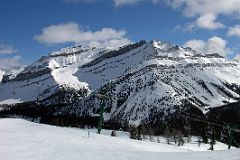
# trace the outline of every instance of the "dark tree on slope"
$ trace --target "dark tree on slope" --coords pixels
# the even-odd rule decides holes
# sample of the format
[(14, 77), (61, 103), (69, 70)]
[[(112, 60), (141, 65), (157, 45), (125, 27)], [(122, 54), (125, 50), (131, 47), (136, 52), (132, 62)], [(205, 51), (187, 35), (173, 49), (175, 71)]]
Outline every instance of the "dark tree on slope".
[(141, 134), (139, 128), (135, 126), (131, 125), (130, 124), (129, 130), (130, 134), (130, 138), (133, 139), (142, 140)]

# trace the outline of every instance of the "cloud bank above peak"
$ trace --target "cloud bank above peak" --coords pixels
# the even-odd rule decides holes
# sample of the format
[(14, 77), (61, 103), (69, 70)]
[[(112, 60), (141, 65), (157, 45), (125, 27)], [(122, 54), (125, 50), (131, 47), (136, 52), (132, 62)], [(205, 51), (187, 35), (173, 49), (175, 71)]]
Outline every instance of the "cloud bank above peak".
[(81, 44), (98, 47), (112, 47), (121, 46), (131, 42), (127, 37), (126, 39), (126, 31), (124, 30), (118, 30), (111, 28), (102, 28), (101, 30), (97, 31), (86, 30), (78, 24), (73, 22), (72, 22), (60, 24), (55, 25), (51, 25), (47, 27), (43, 28), (42, 33), (38, 35), (35, 35), (33, 38), (39, 42), (47, 44), (58, 44), (69, 43)]
[(0, 69), (4, 70), (8, 70), (13, 68), (17, 66), (21, 66), (22, 64), (22, 57), (17, 55), (17, 56), (10, 57), (4, 58), (0, 58)]
[(227, 48), (227, 41), (221, 38), (222, 37), (213, 36), (206, 41), (197, 39), (193, 39), (186, 42), (185, 43), (183, 46), (186, 47), (190, 47), (195, 50), (201, 53), (207, 54), (218, 53), (220, 55), (225, 57), (226, 56), (232, 53), (231, 50), (232, 49)]

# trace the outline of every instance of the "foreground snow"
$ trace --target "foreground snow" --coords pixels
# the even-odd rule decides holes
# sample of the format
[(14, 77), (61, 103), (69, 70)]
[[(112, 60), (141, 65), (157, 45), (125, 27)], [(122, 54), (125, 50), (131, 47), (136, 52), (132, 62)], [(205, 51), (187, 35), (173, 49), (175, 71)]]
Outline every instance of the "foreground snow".
[(126, 133), (122, 132), (118, 132), (119, 137), (110, 137), (107, 131), (103, 131), (105, 135), (98, 135), (91, 132), (88, 138), (88, 132), (84, 130), (72, 128), (66, 128), (50, 126), (42, 124), (38, 124), (19, 119), (0, 119), (0, 154), (1, 160), (19, 160), (38, 159), (49, 160), (47, 159), (56, 160), (74, 160), (78, 159), (87, 160), (112, 160), (110, 159), (119, 160), (123, 160), (127, 159), (136, 160), (146, 159), (150, 160), (159, 159), (175, 160), (179, 159), (190, 160), (239, 160), (240, 150), (236, 149), (216, 151), (212, 152), (211, 151), (199, 152), (191, 151), (192, 147), (180, 148), (176, 146), (159, 143), (132, 140), (128, 139)]

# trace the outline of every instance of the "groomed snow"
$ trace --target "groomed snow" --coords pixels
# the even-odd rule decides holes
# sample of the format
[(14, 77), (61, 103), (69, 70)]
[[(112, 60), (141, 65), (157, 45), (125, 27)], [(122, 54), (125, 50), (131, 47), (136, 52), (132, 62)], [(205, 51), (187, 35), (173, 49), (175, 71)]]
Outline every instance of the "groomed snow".
[(0, 160), (76, 160), (142, 160), (157, 160), (161, 159), (166, 160), (239, 160), (240, 150), (236, 149), (216, 151), (212, 152), (208, 151), (197, 152), (175, 146), (161, 143), (134, 140), (128, 139), (121, 131), (119, 137), (112, 137), (106, 134), (109, 132), (103, 133), (106, 135), (99, 135), (91, 132), (89, 138), (87, 130), (72, 128), (65, 128), (33, 123), (20, 119), (0, 119)]

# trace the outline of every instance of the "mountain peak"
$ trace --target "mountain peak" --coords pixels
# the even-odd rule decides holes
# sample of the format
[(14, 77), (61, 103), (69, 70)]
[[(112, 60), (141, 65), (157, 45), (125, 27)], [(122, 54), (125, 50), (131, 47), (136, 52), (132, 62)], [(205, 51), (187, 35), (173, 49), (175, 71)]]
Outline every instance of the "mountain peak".
[(152, 40), (151, 42), (150, 40), (150, 44), (151, 44), (156, 48), (160, 49), (165, 50), (172, 47), (177, 46), (175, 45), (174, 45), (169, 42), (163, 41), (164, 42), (157, 40)]
[[(162, 54), (168, 57), (179, 58), (199, 57), (214, 58), (225, 58), (216, 53), (202, 53), (193, 49), (190, 47), (185, 47), (173, 44), (169, 42), (165, 41), (152, 40), (151, 42), (150, 40), (150, 45), (151, 45), (160, 53), (164, 53)], [(167, 53), (169, 54), (166, 54)]]

